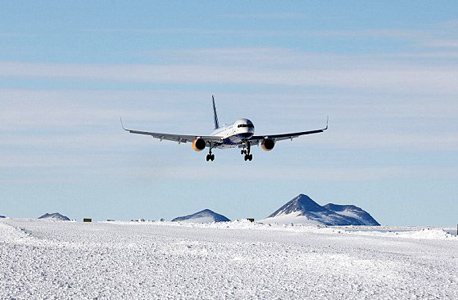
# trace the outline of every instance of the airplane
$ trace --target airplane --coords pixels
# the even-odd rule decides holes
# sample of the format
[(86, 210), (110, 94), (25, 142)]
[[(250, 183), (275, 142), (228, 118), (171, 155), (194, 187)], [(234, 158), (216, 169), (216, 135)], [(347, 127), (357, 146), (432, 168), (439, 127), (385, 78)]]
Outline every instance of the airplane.
[(242, 148), (241, 153), (244, 157), (245, 161), (250, 161), (254, 158), (251, 152), (251, 147), (255, 145), (260, 146), (265, 151), (271, 151), (274, 147), (277, 141), (286, 140), (290, 139), (291, 141), (299, 136), (320, 133), (328, 129), (329, 121), (329, 117), (325, 128), (307, 131), (281, 134), (263, 135), (254, 135), (255, 128), (252, 122), (248, 119), (240, 119), (229, 125), (220, 126), (217, 114), (214, 96), (212, 96), (214, 124), (215, 128), (211, 135), (190, 135), (163, 133), (134, 130), (125, 128), (121, 118), (120, 120), (122, 127), (125, 131), (135, 134), (149, 135), (160, 140), (167, 140), (182, 143), (192, 142), (192, 147), (197, 153), (208, 147), (210, 151), (206, 157), (206, 161), (214, 161), (215, 157), (212, 151), (213, 149)]

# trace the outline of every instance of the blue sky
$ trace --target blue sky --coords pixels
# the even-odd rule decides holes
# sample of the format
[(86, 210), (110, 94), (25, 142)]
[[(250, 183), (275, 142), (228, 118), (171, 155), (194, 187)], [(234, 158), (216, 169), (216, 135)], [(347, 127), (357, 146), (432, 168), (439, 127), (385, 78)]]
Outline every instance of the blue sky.
[[(382, 224), (453, 226), (456, 222), (458, 149), (458, 6), (455, 1), (385, 1), (381, 2), (355, 1), (300, 1), (200, 2), (196, 4), (183, 1), (98, 1), (63, 2), (59, 1), (1, 1), (0, 22), (0, 214), (15, 217), (36, 217), (46, 212), (58, 211), (72, 218), (117, 219), (168, 219), (209, 208), (232, 219), (247, 217), (263, 218), (300, 193), (307, 194), (319, 203), (355, 204), (367, 210)], [(215, 151), (216, 159), (212, 164), (205, 161), (205, 152), (195, 153), (189, 144), (177, 144), (129, 134), (120, 130), (119, 117), (131, 128), (186, 134), (209, 134), (212, 130), (211, 95), (215, 95), (220, 122), (227, 123), (246, 116), (254, 122), (257, 134), (287, 132), (320, 128), (330, 116), (330, 130), (323, 134), (278, 143), (272, 152), (266, 153), (255, 147), (253, 161), (247, 164), (237, 150)]]

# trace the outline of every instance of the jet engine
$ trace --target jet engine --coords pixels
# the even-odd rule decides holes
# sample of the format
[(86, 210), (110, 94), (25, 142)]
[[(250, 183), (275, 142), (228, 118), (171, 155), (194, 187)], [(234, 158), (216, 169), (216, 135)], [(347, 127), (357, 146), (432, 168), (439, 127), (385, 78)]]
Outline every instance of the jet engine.
[(192, 148), (197, 152), (204, 150), (206, 146), (206, 141), (199, 137), (197, 138), (195, 138), (192, 144)]
[(275, 144), (275, 141), (273, 139), (269, 138), (264, 138), (262, 142), (261, 143), (261, 148), (265, 151), (270, 151), (274, 148)]

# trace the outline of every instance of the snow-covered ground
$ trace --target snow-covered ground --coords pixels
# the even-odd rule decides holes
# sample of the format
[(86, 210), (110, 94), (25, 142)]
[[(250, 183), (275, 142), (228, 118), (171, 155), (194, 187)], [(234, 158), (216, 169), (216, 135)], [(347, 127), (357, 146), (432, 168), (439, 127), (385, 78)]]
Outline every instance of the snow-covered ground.
[(401, 232), (383, 232), (378, 228), (326, 228), (238, 222), (210, 224), (186, 224), (165, 222), (145, 223), (126, 222), (86, 223), (16, 219), (1, 219), (0, 226), (0, 299), (249, 299), (458, 299), (458, 239), (440, 229), (424, 229), (414, 228)]

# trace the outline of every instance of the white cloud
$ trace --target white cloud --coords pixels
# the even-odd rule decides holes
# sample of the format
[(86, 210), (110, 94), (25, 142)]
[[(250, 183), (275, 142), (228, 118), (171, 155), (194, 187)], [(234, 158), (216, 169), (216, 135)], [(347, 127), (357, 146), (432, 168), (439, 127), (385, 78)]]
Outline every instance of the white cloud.
[[(439, 132), (435, 134), (420, 132), (403, 132), (401, 127), (398, 132), (386, 132), (367, 130), (364, 129), (364, 125), (359, 129), (353, 131), (347, 132), (341, 128), (334, 127), (335, 132), (331, 135), (324, 136), (319, 139), (314, 140), (314, 145), (326, 145), (341, 149), (343, 148), (357, 150), (379, 150), (402, 151), (408, 153), (416, 153), (420, 152), (433, 153), (444, 151), (453, 151), (458, 148), (458, 137), (456, 132), (449, 132), (447, 133)], [(306, 139), (298, 143), (307, 143)]]
[(247, 85), (266, 85), (314, 87), (372, 90), (387, 90), (409, 92), (429, 92), (439, 94), (458, 94), (458, 69), (453, 66), (405, 66), (387, 63), (382, 69), (369, 65), (364, 66), (360, 64), (353, 66), (349, 63), (345, 68), (309, 69), (298, 66), (294, 68), (281, 68), (271, 69), (260, 66), (251, 66), (235, 65), (226, 67), (196, 64), (184, 65), (83, 65), (61, 64), (42, 64), (19, 62), (0, 62), (0, 77), (20, 79), (20, 78), (74, 80), (80, 81), (119, 82), (189, 84), (217, 84), (246, 86)]
[[(190, 97), (190, 93), (181, 92), (143, 91), (97, 90), (21, 89), (0, 89), (0, 104), (2, 108), (2, 120), (0, 127), (3, 131), (46, 130), (65, 130), (82, 128), (96, 130), (102, 125), (115, 123), (120, 128), (119, 118), (123, 117), (128, 125), (131, 122), (140, 123), (159, 124), (165, 120), (178, 120), (184, 118), (191, 119), (192, 114), (198, 114), (198, 112), (191, 112), (186, 109), (180, 109), (173, 103)], [(210, 95), (206, 95), (209, 100)]]
[(363, 39), (367, 38), (388, 39), (410, 42), (413, 47), (419, 48), (423, 51), (428, 51), (428, 48), (441, 48), (445, 49), (450, 48), (458, 48), (458, 35), (455, 26), (449, 25), (444, 27), (442, 24), (428, 30), (422, 29), (413, 30), (409, 29), (378, 29), (356, 30), (341, 30), (319, 31), (313, 31), (309, 33), (312, 35), (330, 37), (336, 37), (350, 39)]
[(138, 176), (149, 178), (161, 178), (191, 180), (203, 180), (207, 179), (224, 180), (276, 180), (280, 181), (284, 180), (303, 181), (350, 181), (367, 181), (391, 179), (407, 179), (426, 178), (443, 179), (458, 178), (454, 168), (450, 167), (395, 166), (345, 167), (307, 167), (279, 166), (275, 165), (263, 166), (256, 165), (256, 168), (244, 168), (243, 172), (240, 172), (240, 168), (227, 166), (225, 168), (225, 172), (221, 172), (220, 168), (204, 166), (191, 166), (187, 165), (178, 167), (167, 165), (158, 170), (147, 168), (138, 169), (135, 171)]
[(355, 38), (390, 38), (395, 39), (410, 40), (414, 39), (416, 40), (425, 35), (429, 36), (433, 34), (433, 30), (413, 30), (391, 29), (366, 29), (364, 30), (326, 30), (310, 31), (309, 33), (313, 35), (322, 36), (336, 37)]
[(434, 39), (422, 41), (421, 44), (426, 47), (439, 48), (458, 48), (458, 38), (452, 39), (442, 39), (438, 38), (440, 39)]
[(299, 19), (303, 19), (308, 17), (308, 15), (303, 13), (297, 12), (278, 12), (276, 13), (258, 13), (236, 14), (230, 14), (222, 15), (222, 17), (225, 17), (237, 19), (255, 19), (276, 20), (284, 20)]

